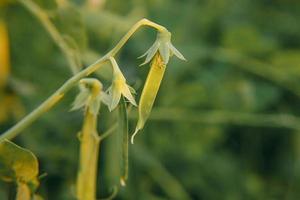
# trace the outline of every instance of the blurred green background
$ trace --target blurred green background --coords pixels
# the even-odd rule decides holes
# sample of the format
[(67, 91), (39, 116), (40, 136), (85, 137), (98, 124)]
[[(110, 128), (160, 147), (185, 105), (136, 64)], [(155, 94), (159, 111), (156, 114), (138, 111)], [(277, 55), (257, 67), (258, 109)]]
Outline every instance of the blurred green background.
[[(120, 189), (116, 199), (137, 200), (195, 199), (204, 200), (261, 200), (300, 200), (300, 117), (300, 69), (300, 2), (296, 0), (116, 0), (83, 0), (71, 1), (35, 0), (34, 2), (44, 9), (68, 45), (76, 54), (84, 66), (88, 66), (114, 46), (117, 42), (135, 22), (144, 17), (166, 26), (173, 33), (173, 44), (184, 54), (188, 61), (184, 63), (174, 57), (169, 64), (151, 116), (143, 131), (136, 138), (135, 145), (130, 145), (130, 167), (128, 185)], [(17, 1), (8, 1), (0, 0), (0, 18), (7, 26), (10, 49), (10, 69), (7, 82), (0, 90), (0, 132), (3, 132), (36, 107), (71, 76), (65, 56), (38, 19)], [(76, 180), (78, 145), (76, 134), (80, 130), (82, 122), (82, 112), (68, 112), (77, 90), (73, 89), (63, 101), (33, 124), (14, 140), (18, 144), (31, 150), (36, 154), (40, 162), (40, 173), (48, 173), (41, 181), (39, 192), (45, 199), (56, 200), (74, 199), (74, 184)], [(144, 27), (131, 39), (118, 56), (118, 61), (129, 82), (140, 94), (149, 66), (137, 67), (143, 61), (135, 59), (145, 52), (155, 40), (155, 31)], [(99, 197), (104, 198), (110, 194), (112, 186), (116, 184), (116, 175), (119, 169), (118, 139), (115, 133), (101, 144)], [(103, 105), (99, 119), (99, 130), (103, 133), (115, 120), (115, 113), (110, 113)], [(12, 185), (0, 182), (0, 200), (5, 199), (13, 193)], [(136, 121), (136, 109), (132, 109), (129, 132), (133, 132)], [(110, 82), (104, 70), (98, 73), (107, 87)], [(4, 66), (0, 66), (4, 77)]]

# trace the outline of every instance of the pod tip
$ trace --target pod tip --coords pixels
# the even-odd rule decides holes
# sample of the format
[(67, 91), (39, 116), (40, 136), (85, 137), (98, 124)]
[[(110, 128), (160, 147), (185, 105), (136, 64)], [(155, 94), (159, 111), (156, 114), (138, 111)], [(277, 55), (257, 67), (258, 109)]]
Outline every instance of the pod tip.
[(140, 130), (137, 128), (136, 127), (135, 131), (131, 137), (131, 144), (134, 144), (134, 138), (138, 132)]

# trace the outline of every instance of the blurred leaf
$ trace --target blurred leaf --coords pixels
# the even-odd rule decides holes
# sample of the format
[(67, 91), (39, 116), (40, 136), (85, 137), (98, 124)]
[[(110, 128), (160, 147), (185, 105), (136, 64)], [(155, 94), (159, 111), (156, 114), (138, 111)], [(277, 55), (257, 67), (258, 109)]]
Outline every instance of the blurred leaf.
[(28, 182), (32, 181), (36, 179), (38, 174), (38, 163), (37, 159), (34, 154), (30, 151), (21, 147), (20, 147), (13, 143), (7, 140), (5, 140), (0, 143), (0, 166), (1, 164), (0, 177), (3, 179), (7, 181), (19, 181)]
[(36, 195), (36, 193), (33, 198), (33, 200), (43, 200), (43, 199), (40, 195)]
[(286, 73), (290, 76), (295, 76), (300, 77), (300, 51), (298, 50), (286, 50), (282, 51), (279, 51), (272, 55), (271, 60), (272, 64), (274, 64), (274, 66), (280, 70), (282, 70), (282, 73)]
[(162, 164), (145, 148), (140, 146), (136, 144), (134, 147), (133, 155), (136, 161), (138, 161), (141, 165), (142, 166), (146, 168), (147, 173), (149, 173), (155, 180), (169, 197), (170, 198), (176, 200), (176, 199), (181, 200), (187, 200), (191, 199), (189, 195), (178, 180), (168, 172)]
[(59, 2), (63, 2), (62, 4), (58, 3), (58, 9), (56, 10), (56, 14), (54, 18), (55, 23), (61, 33), (65, 38), (67, 43), (68, 43), (71, 48), (80, 50), (80, 52), (84, 52), (87, 46), (87, 37), (84, 23), (80, 12), (77, 7), (70, 2), (68, 1), (62, 0), (64, 1), (57, 1)]
[(264, 37), (263, 36), (256, 28), (256, 27), (249, 25), (241, 25), (237, 26), (230, 26), (230, 28), (224, 32), (223, 44), (228, 48), (238, 50), (245, 53), (260, 54), (267, 53), (275, 50), (275, 46), (274, 41), (268, 38)]
[(0, 18), (0, 93), (6, 83), (7, 80), (10, 72), (10, 60), (9, 56), (10, 52), (9, 47), (9, 42), (8, 33), (5, 22)]
[(23, 104), (21, 103), (19, 98), (15, 95), (13, 94), (9, 95), (3, 94), (4, 95), (0, 95), (0, 123), (3, 122), (4, 122), (9, 119), (11, 117), (15, 119), (19, 119), (23, 116), (25, 112)]
[(10, 4), (10, 3), (14, 3), (17, 1), (15, 0), (1, 0), (0, 3), (0, 9), (1, 7), (2, 6), (6, 6)]

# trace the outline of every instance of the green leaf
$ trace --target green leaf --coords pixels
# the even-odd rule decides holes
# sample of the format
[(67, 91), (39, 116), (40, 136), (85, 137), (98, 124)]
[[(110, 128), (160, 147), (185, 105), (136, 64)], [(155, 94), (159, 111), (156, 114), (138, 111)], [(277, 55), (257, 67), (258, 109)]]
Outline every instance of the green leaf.
[(117, 186), (121, 185), (125, 187), (125, 181), (127, 180), (128, 176), (128, 142), (129, 138), (128, 133), (128, 120), (126, 108), (126, 102), (124, 97), (121, 97), (120, 104), (114, 112), (114, 114), (116, 110), (117, 119), (116, 128), (116, 133), (111, 135), (110, 137), (105, 140), (107, 142), (107, 146), (105, 150), (105, 155), (108, 159), (105, 165), (105, 178), (108, 185)]
[(28, 183), (28, 182), (33, 181), (37, 178), (38, 172), (38, 161), (36, 157), (32, 152), (17, 145), (7, 140), (4, 140), (4, 141), (0, 143), (0, 178), (6, 181), (20, 181)]

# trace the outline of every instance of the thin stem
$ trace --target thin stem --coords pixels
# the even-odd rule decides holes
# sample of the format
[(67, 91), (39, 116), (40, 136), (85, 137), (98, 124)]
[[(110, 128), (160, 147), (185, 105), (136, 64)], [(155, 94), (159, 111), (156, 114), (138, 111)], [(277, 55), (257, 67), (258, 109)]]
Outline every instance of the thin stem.
[(110, 52), (112, 57), (120, 50), (133, 34), (142, 26), (148, 26), (156, 29), (161, 32), (166, 31), (168, 30), (164, 27), (149, 20), (144, 18), (138, 22), (133, 26), (132, 27), (123, 37), (117, 44)]
[(43, 114), (53, 107), (56, 103), (60, 101), (69, 90), (79, 82), (79, 80), (87, 76), (91, 73), (98, 69), (107, 59), (108, 58), (104, 56), (93, 64), (88, 67), (75, 75), (67, 81), (47, 99), (39, 106), (29, 114), (21, 120), (14, 126), (5, 132), (0, 136), (0, 142), (5, 139), (9, 140), (17, 136), (20, 132), (26, 128)]
[(105, 132), (101, 135), (100, 136), (100, 140), (103, 140), (109, 136), (115, 131), (118, 126), (118, 124), (116, 123), (114, 124)]
[(76, 74), (79, 70), (81, 66), (80, 67), (77, 61), (76, 56), (75, 54), (74, 56), (74, 52), (67, 44), (57, 29), (51, 21), (48, 16), (46, 12), (31, 0), (19, 0), (24, 6), (25, 7), (37, 18), (48, 32), (54, 41), (65, 55), (66, 58), (69, 64), (69, 66), (73, 74)]
[[(74, 75), (68, 80), (58, 89), (47, 99), (39, 106), (29, 114), (26, 116), (15, 125), (0, 136), (0, 142), (5, 139), (11, 139), (15, 137), (43, 114), (53, 107), (56, 103), (60, 101), (63, 97), (73, 86), (77, 85), (80, 80), (81, 79), (89, 75), (94, 72), (107, 61), (108, 61), (110, 57), (114, 56), (128, 40), (133, 33), (137, 31), (139, 27), (144, 26), (149, 26), (154, 28), (160, 31), (166, 30), (165, 28), (157, 24), (146, 19), (142, 19), (135, 24), (112, 50), (105, 55), (94, 63), (89, 66), (83, 70)], [(21, 0), (24, 1), (30, 1), (26, 0)]]
[[(61, 49), (62, 51), (65, 55), (69, 63), (71, 69), (74, 74), (77, 72), (80, 66), (77, 64), (72, 51), (61, 36), (59, 32), (53, 24), (45, 12), (37, 5), (32, 1), (30, 0), (20, 0), (21, 3), (31, 12), (37, 17), (45, 28), (49, 33), (55, 42)], [(111, 56), (114, 56), (124, 45), (133, 34), (142, 26), (148, 26), (156, 29), (161, 32), (166, 31), (168, 30), (164, 27), (147, 19), (144, 18), (135, 24), (123, 37), (114, 48), (110, 51)]]
[(117, 195), (119, 190), (117, 186), (115, 186), (112, 188), (112, 192), (109, 197), (98, 199), (99, 200), (110, 200), (114, 199)]

